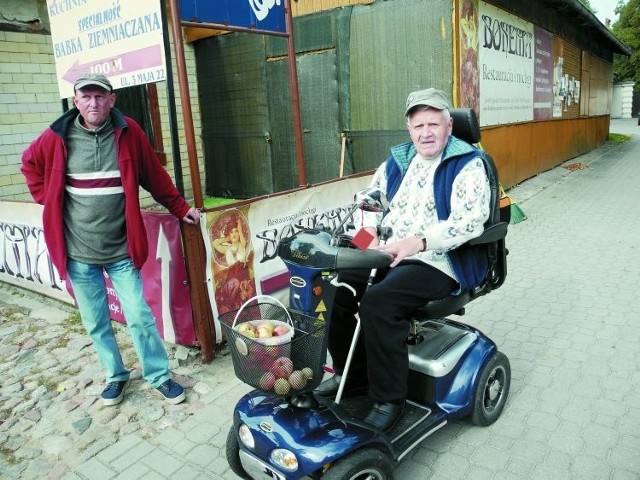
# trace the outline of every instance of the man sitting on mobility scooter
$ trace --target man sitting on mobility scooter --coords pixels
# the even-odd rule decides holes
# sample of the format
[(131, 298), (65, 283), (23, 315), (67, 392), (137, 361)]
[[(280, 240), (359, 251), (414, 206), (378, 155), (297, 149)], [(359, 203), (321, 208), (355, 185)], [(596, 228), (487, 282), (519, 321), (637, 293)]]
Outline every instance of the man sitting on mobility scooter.
[[(362, 330), (350, 367), (344, 393), (367, 392), (373, 404), (363, 421), (384, 432), (392, 427), (404, 409), (409, 369), (407, 339), (410, 314), (428, 301), (444, 298), (458, 291), (470, 291), (482, 283), (487, 273), (487, 257), (482, 247), (460, 246), (483, 233), (484, 225), (490, 214), (491, 189), (484, 163), (475, 147), (453, 136), (449, 102), (444, 92), (430, 88), (408, 94), (405, 113), (411, 141), (391, 147), (391, 155), (376, 171), (371, 184), (385, 192), (389, 201), (389, 210), (383, 213), (361, 211), (360, 227), (372, 237), (368, 246), (388, 253), (395, 257), (389, 268), (379, 269), (373, 285), (365, 291), (368, 272), (359, 271), (340, 272), (340, 280), (356, 288), (356, 296), (346, 289), (337, 289), (329, 330), (328, 346), (334, 365), (335, 375), (322, 382), (314, 393), (330, 398), (337, 394), (356, 324), (355, 314), (359, 314)], [(384, 245), (378, 243), (377, 227), (391, 227), (391, 235)]]

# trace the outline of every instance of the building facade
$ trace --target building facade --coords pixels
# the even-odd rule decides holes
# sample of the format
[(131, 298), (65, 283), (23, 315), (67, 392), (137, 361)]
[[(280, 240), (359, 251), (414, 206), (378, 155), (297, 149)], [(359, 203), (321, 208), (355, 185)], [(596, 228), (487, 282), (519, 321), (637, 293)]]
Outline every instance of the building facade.
[[(384, 160), (391, 145), (407, 140), (403, 106), (409, 91), (433, 86), (447, 91), (456, 107), (475, 108), (483, 130), (482, 146), (494, 155), (503, 185), (507, 188), (599, 146), (606, 140), (612, 109), (613, 55), (631, 53), (579, 0), (521, 2), (517, 0), (324, 0), (309, 2), (291, 2), (305, 159), (306, 177), (311, 184), (372, 170)], [(250, 33), (232, 33), (184, 27), (184, 46), (201, 178), (207, 195), (236, 198), (250, 198), (298, 188), (286, 40)], [(55, 61), (45, 0), (5, 0), (0, 9), (5, 22), (0, 25), (0, 199), (30, 200), (19, 169), (21, 151), (66, 108), (57, 91)], [(119, 106), (146, 126), (162, 161), (173, 176), (183, 177), (185, 195), (190, 198), (192, 191), (182, 117), (177, 116), (177, 150), (172, 146), (166, 80), (142, 88), (118, 90)], [(175, 104), (179, 113), (181, 102), (174, 63)], [(141, 193), (144, 206), (154, 206), (153, 200)]]

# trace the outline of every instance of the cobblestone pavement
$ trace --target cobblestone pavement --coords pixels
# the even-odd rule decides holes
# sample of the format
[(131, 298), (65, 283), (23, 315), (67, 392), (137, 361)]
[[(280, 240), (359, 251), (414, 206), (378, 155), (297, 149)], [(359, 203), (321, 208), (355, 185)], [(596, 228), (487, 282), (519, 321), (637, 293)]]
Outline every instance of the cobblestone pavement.
[[(503, 288), (471, 304), (462, 320), (484, 330), (510, 359), (513, 379), (509, 401), (500, 420), (485, 429), (462, 422), (451, 423), (420, 444), (396, 469), (396, 479), (640, 479), (640, 326), (635, 308), (640, 304), (640, 226), (634, 211), (640, 184), (640, 129), (634, 119), (612, 121), (611, 131), (634, 135), (628, 144), (610, 143), (525, 182), (509, 191), (528, 218), (509, 229), (509, 275)], [(0, 478), (49, 479), (235, 479), (225, 460), (225, 441), (235, 403), (249, 388), (235, 378), (230, 357), (221, 349), (212, 363), (203, 365), (196, 350), (168, 346), (174, 378), (186, 388), (188, 401), (176, 406), (167, 405), (142, 381), (125, 327), (116, 324), (117, 336), (134, 375), (122, 405), (104, 408), (98, 396), (104, 386), (103, 374), (73, 307), (0, 283)]]
[(245, 387), (235, 379), (226, 349), (218, 350), (216, 359), (210, 364), (201, 364), (198, 350), (167, 345), (173, 378), (187, 389), (187, 401), (177, 405), (168, 405), (143, 380), (127, 330), (123, 325), (113, 323), (124, 360), (132, 370), (132, 380), (125, 395), (125, 401), (116, 407), (104, 407), (99, 397), (104, 385), (104, 374), (75, 308), (5, 284), (0, 283), (0, 466), (0, 478), (60, 478), (133, 433), (143, 439), (154, 438), (167, 429), (173, 428), (202, 411), (205, 405), (217, 398), (219, 392), (235, 385)]

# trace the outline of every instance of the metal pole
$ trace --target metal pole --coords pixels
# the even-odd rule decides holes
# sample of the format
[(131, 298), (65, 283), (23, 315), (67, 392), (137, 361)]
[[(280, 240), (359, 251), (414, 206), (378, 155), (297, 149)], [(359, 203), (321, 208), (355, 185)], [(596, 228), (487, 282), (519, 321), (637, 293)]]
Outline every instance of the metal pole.
[[(203, 236), (198, 225), (190, 225), (180, 221), (183, 239), (185, 258), (190, 284), (189, 290), (191, 299), (194, 326), (197, 338), (200, 344), (203, 362), (210, 362), (214, 356), (215, 331), (213, 323), (213, 314), (207, 289), (207, 282), (205, 269), (206, 261), (206, 253)], [(170, 0), (173, 38), (180, 91), (183, 120), (186, 138), (191, 180), (195, 205), (198, 209), (203, 207), (203, 200), (196, 148), (196, 142), (194, 130), (183, 41), (179, 11), (178, 0)], [(171, 97), (169, 103), (175, 100)]]
[(285, 0), (284, 5), (286, 11), (285, 16), (286, 29), (289, 35), (287, 41), (288, 47), (289, 69), (290, 84), (292, 100), (293, 117), (297, 164), (298, 170), (299, 186), (303, 186), (307, 185), (303, 141), (299, 97), (297, 70), (295, 53), (294, 38), (292, 14), (289, 0)]
[(166, 69), (167, 81), (166, 79), (167, 92), (168, 119), (171, 138), (172, 154), (175, 180), (175, 184), (180, 194), (184, 196), (184, 186), (182, 170), (181, 155), (177, 125), (177, 113), (174, 100), (175, 95), (172, 68), (171, 55), (171, 48), (169, 38), (169, 33), (166, 6), (165, 2), (161, 1), (161, 10)]
[(196, 141), (193, 124), (193, 120), (187, 74), (181, 25), (179, 17), (179, 8), (177, 0), (170, 0), (170, 4), (172, 12), (172, 28), (180, 93), (182, 99), (181, 103), (187, 149), (193, 192), (195, 206), (198, 208), (203, 208), (203, 200), (196, 148)]

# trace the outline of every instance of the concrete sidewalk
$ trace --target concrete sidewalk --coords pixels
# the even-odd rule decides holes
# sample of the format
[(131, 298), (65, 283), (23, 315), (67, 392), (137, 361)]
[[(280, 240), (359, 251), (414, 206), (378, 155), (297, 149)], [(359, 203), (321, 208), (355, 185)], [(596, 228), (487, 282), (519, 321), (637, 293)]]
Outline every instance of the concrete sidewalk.
[[(633, 134), (632, 141), (622, 144), (611, 143), (525, 182), (509, 192), (529, 218), (509, 228), (509, 274), (503, 288), (471, 304), (462, 320), (485, 331), (511, 360), (512, 378), (510, 397), (501, 419), (485, 429), (462, 422), (450, 424), (423, 442), (396, 469), (396, 479), (640, 479), (640, 327), (634, 307), (640, 305), (640, 223), (631, 209), (640, 196), (640, 128), (635, 119), (612, 120), (611, 132)], [(198, 377), (215, 388), (198, 396), (199, 407), (185, 419), (155, 434), (143, 431), (122, 435), (114, 442), (57, 476), (51, 472), (48, 477), (68, 480), (93, 479), (236, 479), (225, 461), (225, 443), (235, 403), (249, 388), (234, 377), (230, 356), (218, 355), (212, 363), (198, 368)], [(27, 468), (17, 478), (37, 478)], [(565, 168), (580, 162), (581, 169)], [(0, 477), (12, 478), (0, 469)]]

